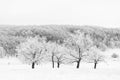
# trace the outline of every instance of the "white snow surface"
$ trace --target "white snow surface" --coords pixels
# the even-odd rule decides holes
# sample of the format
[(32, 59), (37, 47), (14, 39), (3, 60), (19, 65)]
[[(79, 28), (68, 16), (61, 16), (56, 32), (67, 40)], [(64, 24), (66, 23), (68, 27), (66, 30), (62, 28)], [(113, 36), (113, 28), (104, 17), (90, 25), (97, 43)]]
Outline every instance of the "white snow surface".
[(97, 69), (93, 69), (94, 64), (92, 63), (81, 62), (80, 67), (79, 69), (76, 69), (76, 64), (68, 65), (66, 65), (62, 64), (58, 70), (58, 68), (54, 68), (53, 70), (51, 63), (44, 63), (35, 66), (35, 69), (31, 69), (31, 65), (23, 64), (16, 58), (8, 58), (0, 59), (0, 80), (120, 80), (120, 59), (116, 59), (114, 60), (110, 57), (113, 52), (116, 51), (115, 53), (119, 52), (119, 50), (108, 50), (110, 51), (106, 52), (105, 53), (107, 57), (105, 62), (102, 62), (97, 65)]

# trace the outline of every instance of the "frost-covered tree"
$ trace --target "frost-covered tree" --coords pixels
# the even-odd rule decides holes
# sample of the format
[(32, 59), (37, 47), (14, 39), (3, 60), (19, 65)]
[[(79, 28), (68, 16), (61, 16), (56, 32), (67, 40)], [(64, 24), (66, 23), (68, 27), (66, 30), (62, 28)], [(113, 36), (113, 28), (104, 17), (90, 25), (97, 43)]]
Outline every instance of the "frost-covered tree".
[(46, 58), (47, 60), (52, 62), (52, 67), (54, 68), (55, 63), (54, 59), (56, 52), (55, 54), (56, 46), (57, 44), (54, 42), (47, 42), (46, 46), (47, 52), (47, 57)]
[(71, 56), (70, 60), (73, 60), (70, 62), (75, 63), (77, 63), (77, 67), (75, 68), (79, 68), (80, 64), (81, 61), (86, 54), (85, 53), (92, 45), (93, 44), (91, 39), (90, 36), (87, 35), (82, 32), (78, 31), (76, 31), (75, 34), (71, 34), (71, 37), (66, 40), (65, 41), (66, 46), (71, 50), (69, 53), (70, 57)]
[(43, 59), (46, 51), (45, 44), (45, 42), (46, 44), (45, 39), (36, 37), (32, 38), (28, 38), (26, 41), (26, 42), (21, 43), (19, 46), (18, 45), (16, 50), (18, 53), (18, 57), (25, 62), (29, 64), (32, 64), (32, 69), (34, 69), (35, 65), (35, 64), (39, 64)]
[(89, 49), (87, 58), (88, 60), (88, 62), (93, 63), (94, 63), (94, 69), (96, 69), (98, 63), (104, 61), (104, 57), (105, 57), (102, 53), (102, 51), (95, 46), (96, 47), (91, 47), (93, 48)]
[(58, 46), (57, 47), (57, 48), (55, 56), (55, 61), (57, 64), (58, 69), (60, 66), (60, 64), (65, 64), (66, 62), (67, 50), (65, 46), (64, 45), (60, 45)]
[(49, 59), (52, 63), (52, 65), (53, 69), (56, 62), (57, 64), (58, 69), (60, 66), (60, 64), (66, 63), (65, 62), (65, 57), (67, 53), (67, 48), (63, 45), (61, 45), (55, 42), (48, 42), (47, 45), (47, 54), (49, 58)]

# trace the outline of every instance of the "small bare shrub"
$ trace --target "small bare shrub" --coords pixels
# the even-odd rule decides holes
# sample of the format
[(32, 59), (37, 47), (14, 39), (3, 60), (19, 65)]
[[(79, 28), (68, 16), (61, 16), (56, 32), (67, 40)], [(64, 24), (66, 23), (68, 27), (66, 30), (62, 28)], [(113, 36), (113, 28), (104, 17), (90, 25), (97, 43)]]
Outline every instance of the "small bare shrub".
[(113, 58), (118, 58), (120, 56), (118, 54), (114, 53), (110, 56)]

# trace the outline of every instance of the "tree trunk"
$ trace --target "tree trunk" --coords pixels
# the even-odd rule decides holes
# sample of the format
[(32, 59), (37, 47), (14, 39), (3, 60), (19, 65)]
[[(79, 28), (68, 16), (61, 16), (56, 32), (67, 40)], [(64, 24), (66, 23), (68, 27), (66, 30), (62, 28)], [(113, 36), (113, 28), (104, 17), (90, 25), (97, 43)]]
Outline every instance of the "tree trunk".
[(32, 65), (32, 69), (36, 68), (35, 67), (35, 62), (33, 62)]
[(80, 64), (79, 60), (78, 62), (77, 60), (77, 67), (76, 68), (78, 69)]
[(76, 68), (78, 69), (80, 65), (81, 60), (80, 58), (77, 62), (77, 67)]
[(57, 64), (57, 68), (59, 68), (60, 67), (60, 63), (58, 62)]
[(95, 70), (97, 66), (97, 62), (95, 62), (94, 64), (94, 68)]
[(54, 69), (54, 56), (52, 56), (52, 66)]
[(54, 69), (54, 61), (52, 61), (52, 66)]

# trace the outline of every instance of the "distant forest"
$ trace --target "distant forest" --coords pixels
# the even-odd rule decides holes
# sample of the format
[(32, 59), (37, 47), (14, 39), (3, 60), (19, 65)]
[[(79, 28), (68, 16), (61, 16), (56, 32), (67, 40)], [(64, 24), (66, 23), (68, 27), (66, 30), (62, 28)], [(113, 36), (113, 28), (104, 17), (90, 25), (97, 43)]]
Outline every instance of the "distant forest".
[(41, 26), (34, 25), (30, 25), (26, 26), (22, 25), (21, 26), (9, 25), (0, 25), (0, 46), (4, 48), (7, 56), (14, 56), (16, 55), (16, 51), (15, 50), (17, 45), (18, 45), (22, 42), (24, 42), (27, 37), (33, 37), (37, 36), (42, 37), (46, 37), (47, 41), (58, 42), (61, 44), (65, 42), (63, 41), (71, 36), (69, 35), (72, 34), (74, 35), (76, 30), (78, 30), (86, 35), (89, 35), (93, 41), (96, 46), (98, 47), (102, 46), (98, 44), (102, 44), (104, 45), (108, 48), (120, 48), (120, 29), (116, 28), (105, 28), (93, 26), (83, 26), (67, 25), (39, 25)]

